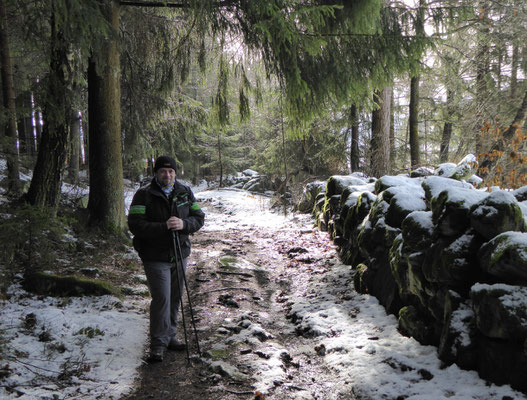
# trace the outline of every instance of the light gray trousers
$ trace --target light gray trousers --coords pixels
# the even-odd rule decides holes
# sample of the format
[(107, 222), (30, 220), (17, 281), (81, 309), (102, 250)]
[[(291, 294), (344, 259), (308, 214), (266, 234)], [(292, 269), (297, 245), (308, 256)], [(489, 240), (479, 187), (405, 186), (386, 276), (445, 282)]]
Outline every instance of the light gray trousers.
[[(180, 265), (178, 269), (179, 277), (176, 273), (175, 264), (167, 262), (145, 261), (144, 267), (150, 292), (152, 299), (150, 305), (150, 328), (151, 348), (166, 348), (172, 338), (176, 337), (176, 329), (178, 318), (178, 312), (182, 296), (184, 293), (184, 281)], [(183, 260), (183, 267), (186, 272), (188, 257)]]

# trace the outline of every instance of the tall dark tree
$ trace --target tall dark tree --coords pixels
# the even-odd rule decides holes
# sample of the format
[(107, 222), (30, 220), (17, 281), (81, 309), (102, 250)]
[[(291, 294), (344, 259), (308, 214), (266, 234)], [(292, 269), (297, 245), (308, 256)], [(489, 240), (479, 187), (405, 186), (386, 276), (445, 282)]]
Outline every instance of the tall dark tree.
[(69, 140), (70, 147), (68, 163), (68, 180), (73, 184), (77, 184), (79, 179), (80, 166), (81, 150), (81, 118), (78, 110), (70, 110), (69, 125), (69, 131), (70, 135)]
[(450, 142), (452, 137), (453, 127), (453, 122), (452, 120), (454, 112), (453, 110), (454, 92), (452, 88), (447, 88), (446, 111), (446, 120), (444, 123), (441, 140), (440, 149), (440, 162), (444, 163), (448, 161)]
[(18, 194), (21, 188), (19, 174), (19, 165), (17, 148), (16, 113), (15, 94), (11, 58), (9, 48), (7, 10), (6, 12), (5, 0), (0, 0), (0, 47), (3, 105), (4, 110), (2, 119), (5, 123), (4, 131), (2, 141), (2, 148), (6, 156), (8, 173), (8, 191), (14, 194)]
[(359, 138), (359, 115), (358, 108), (354, 103), (350, 108), (350, 120), (351, 132), (350, 155), (350, 166), (351, 172), (359, 171), (360, 161)]
[[(415, 168), (421, 165), (419, 131), (419, 103), (420, 99), (419, 95), (420, 75), (418, 70), (411, 75), (410, 90), (409, 119), (409, 128), (410, 164), (411, 168)], [(426, 4), (426, 0), (420, 0), (415, 20), (415, 33), (417, 37), (423, 37), (425, 33), (424, 30), (424, 19)]]
[(420, 77), (418, 75), (411, 78), (410, 89), (409, 118), (409, 122), (408, 126), (409, 132), (409, 137), (410, 157), (411, 161), (410, 165), (413, 170), (421, 164), (420, 155), (419, 124), (418, 116), (419, 114), (419, 89)]
[(60, 197), (60, 192), (67, 151), (68, 133), (66, 114), (69, 105), (68, 78), (66, 71), (70, 70), (69, 56), (69, 42), (64, 31), (66, 19), (65, 15), (66, 9), (60, 5), (58, 1), (54, 0), (51, 4), (51, 39), (50, 72), (48, 83), (48, 88), (44, 108), (44, 125), (36, 164), (34, 168), (33, 178), (26, 198), (31, 204), (41, 207), (49, 207), (52, 213), (57, 213)]
[(372, 176), (379, 177), (390, 173), (390, 145), (389, 134), (390, 126), (391, 104), (391, 88), (385, 88), (375, 93), (375, 100), (379, 106), (372, 113), (372, 135), (370, 147), (370, 172)]
[(88, 205), (91, 223), (122, 231), (126, 226), (124, 210), (124, 195), (121, 141), (120, 74), (120, 57), (118, 41), (120, 6), (118, 0), (105, 0), (100, 3), (101, 11), (107, 20), (112, 29), (108, 38), (101, 46), (98, 53), (90, 59), (88, 71), (89, 144), (90, 152), (89, 164), (90, 176), (90, 193)]

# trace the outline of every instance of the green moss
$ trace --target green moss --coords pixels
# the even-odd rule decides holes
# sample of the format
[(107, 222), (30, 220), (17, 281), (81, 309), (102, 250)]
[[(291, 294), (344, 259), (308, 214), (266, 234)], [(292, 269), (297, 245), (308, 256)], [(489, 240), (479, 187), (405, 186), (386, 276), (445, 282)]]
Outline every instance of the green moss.
[(49, 274), (41, 272), (37, 272), (26, 276), (24, 283), (24, 288), (29, 291), (34, 293), (52, 296), (83, 296), (96, 295), (94, 296), (108, 295), (121, 296), (120, 290), (108, 282), (70, 275), (68, 276), (60, 276), (53, 274)]
[(226, 348), (214, 348), (216, 349), (211, 349), (207, 352), (209, 353), (212, 360), (217, 360), (226, 359), (229, 357), (230, 353)]
[(77, 335), (84, 335), (91, 339), (97, 336), (104, 336), (105, 334), (103, 330), (102, 332), (99, 328), (85, 327), (87, 328), (82, 328), (74, 334)]

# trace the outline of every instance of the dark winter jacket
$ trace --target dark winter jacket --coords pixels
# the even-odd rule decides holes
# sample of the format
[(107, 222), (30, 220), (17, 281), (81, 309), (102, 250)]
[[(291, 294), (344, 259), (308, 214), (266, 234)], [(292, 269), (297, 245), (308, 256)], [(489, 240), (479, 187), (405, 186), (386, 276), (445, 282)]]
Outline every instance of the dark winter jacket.
[(172, 215), (184, 220), (184, 229), (176, 232), (179, 233), (182, 255), (186, 259), (190, 254), (190, 247), (189, 234), (196, 232), (203, 226), (205, 215), (196, 200), (190, 188), (180, 183), (176, 180), (171, 195), (167, 198), (154, 178), (149, 184), (140, 188), (135, 194), (132, 201), (128, 217), (129, 227), (134, 236), (134, 247), (143, 261), (164, 261), (169, 262), (174, 260), (173, 239), (171, 231), (167, 227), (166, 222)]

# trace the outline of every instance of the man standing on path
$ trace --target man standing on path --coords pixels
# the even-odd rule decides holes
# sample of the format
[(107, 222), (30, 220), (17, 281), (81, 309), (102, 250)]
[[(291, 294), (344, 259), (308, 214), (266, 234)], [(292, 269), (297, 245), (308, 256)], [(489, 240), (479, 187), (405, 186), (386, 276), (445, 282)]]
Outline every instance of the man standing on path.
[(191, 249), (189, 235), (197, 231), (203, 226), (205, 215), (198, 204), (191, 189), (176, 180), (176, 162), (172, 157), (161, 156), (156, 159), (154, 167), (154, 177), (151, 182), (138, 190), (133, 197), (128, 218), (129, 227), (134, 236), (134, 247), (138, 252), (143, 263), (152, 299), (150, 306), (150, 361), (162, 361), (166, 350), (185, 350), (185, 345), (176, 340), (176, 328), (179, 308), (184, 288), (183, 274), (175, 270), (177, 254), (174, 254), (173, 231), (180, 235), (183, 270), (185, 270)]

